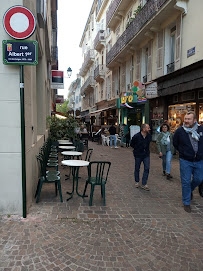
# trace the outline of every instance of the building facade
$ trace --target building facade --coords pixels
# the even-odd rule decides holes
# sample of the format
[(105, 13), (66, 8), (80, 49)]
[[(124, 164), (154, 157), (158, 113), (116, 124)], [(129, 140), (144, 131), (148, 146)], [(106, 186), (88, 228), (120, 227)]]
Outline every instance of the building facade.
[[(86, 76), (86, 72), (93, 66), (97, 67), (95, 80), (89, 89), (94, 93), (95, 102), (91, 102), (91, 107), (86, 105), (87, 110), (85, 114), (93, 115), (99, 113), (102, 120), (102, 113), (99, 112), (100, 106), (105, 102), (100, 100), (102, 93), (106, 100), (111, 96), (110, 100), (117, 99), (116, 110), (117, 123), (125, 123), (128, 127), (132, 125), (140, 125), (143, 123), (149, 123), (153, 131), (153, 139), (156, 140), (156, 129), (164, 120), (168, 120), (171, 126), (172, 132), (182, 123), (185, 112), (189, 110), (194, 110), (197, 114), (199, 123), (203, 121), (202, 102), (202, 90), (203, 86), (202, 75), (203, 45), (203, 38), (200, 34), (202, 21), (200, 11), (203, 6), (203, 2), (199, 0), (195, 1), (187, 0), (139, 0), (135, 1), (125, 0), (114, 0), (110, 1), (94, 1), (81, 43), (84, 52), (85, 45), (91, 46), (93, 39), (88, 40), (88, 34), (93, 37), (97, 34), (88, 26), (91, 26), (91, 20), (99, 21), (104, 18), (105, 25), (103, 29), (99, 28), (96, 45), (93, 51), (94, 55), (89, 66), (82, 76)], [(98, 67), (98, 64), (102, 65), (103, 61), (102, 55), (106, 56), (105, 62), (106, 76), (97, 74), (102, 71), (102, 66)], [(106, 5), (98, 14), (102, 13), (104, 17), (92, 16), (99, 6)], [(100, 42), (98, 44), (99, 37), (103, 37)], [(103, 30), (106, 34), (102, 36)], [(101, 88), (103, 82), (105, 87)], [(83, 89), (84, 94), (87, 89)]]
[(73, 81), (69, 87), (68, 91), (69, 107), (69, 111), (70, 109), (74, 117), (76, 117), (80, 115), (81, 109), (81, 77), (78, 75), (76, 80)]
[[(57, 5), (57, 0), (46, 1), (40, 0), (13, 0), (9, 1), (2, 1), (0, 15), (2, 22), (4, 14), (11, 6), (20, 5), (30, 9), (34, 15), (37, 21), (36, 29), (32, 36), (27, 39), (38, 41), (38, 64), (35, 66), (24, 66), (25, 124), (25, 163), (26, 183), (22, 190), (22, 166), (21, 133), (20, 104), (20, 70), (19, 65), (4, 65), (1, 61), (0, 66), (0, 72), (1, 88), (0, 101), (1, 119), (0, 124), (1, 136), (0, 155), (1, 171), (0, 212), (2, 214), (17, 214), (26, 216), (26, 213), (34, 197), (36, 190), (39, 175), (36, 157), (48, 134), (48, 129), (46, 125), (46, 119), (51, 113), (54, 97), (50, 82), (52, 63), (55, 69), (58, 65), (56, 41), (57, 29), (56, 21)], [(4, 30), (2, 23), (0, 27), (1, 40), (13, 40)], [(2, 48), (0, 54), (2, 60)]]

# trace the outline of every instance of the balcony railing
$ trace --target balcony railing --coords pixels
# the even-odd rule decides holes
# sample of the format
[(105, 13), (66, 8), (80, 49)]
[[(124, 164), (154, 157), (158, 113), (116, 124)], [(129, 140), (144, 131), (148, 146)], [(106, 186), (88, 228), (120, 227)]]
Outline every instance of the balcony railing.
[(106, 25), (108, 26), (109, 23), (111, 19), (117, 8), (122, 0), (114, 0), (110, 5), (107, 11), (106, 18)]
[(94, 50), (92, 49), (90, 49), (87, 53), (85, 57), (84, 62), (80, 70), (80, 75), (83, 76), (85, 75), (91, 65), (94, 61), (95, 57)]
[(94, 49), (97, 50), (101, 50), (101, 49), (105, 44), (104, 45), (105, 39), (105, 31), (103, 30), (99, 30), (99, 33), (98, 31), (96, 38), (95, 36), (94, 45)]
[(83, 95), (85, 91), (87, 91), (94, 87), (95, 85), (95, 81), (93, 77), (94, 76), (89, 76), (87, 80), (85, 82), (81, 88), (81, 95)]
[(170, 73), (174, 72), (175, 64), (173, 61), (172, 63), (168, 64), (167, 67), (167, 74)]
[[(108, 53), (107, 56), (107, 66), (122, 50), (136, 35), (143, 27), (158, 11), (165, 2), (170, 1), (168, 0), (158, 0), (156, 1), (152, 0), (148, 0), (148, 1), (143, 7), (133, 20), (128, 27), (119, 38), (117, 41)], [(113, 4), (117, 0), (114, 0)]]
[(143, 77), (143, 83), (147, 83), (147, 75), (146, 75), (144, 76)]
[(104, 79), (105, 73), (104, 67), (106, 66), (103, 65), (98, 65), (94, 71), (94, 79), (97, 81), (101, 81), (99, 80)]

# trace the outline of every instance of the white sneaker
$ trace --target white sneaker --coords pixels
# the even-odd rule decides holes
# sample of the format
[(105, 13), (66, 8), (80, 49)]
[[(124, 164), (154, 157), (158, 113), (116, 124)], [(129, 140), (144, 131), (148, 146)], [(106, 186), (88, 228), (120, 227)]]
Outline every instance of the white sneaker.
[(118, 148), (116, 145), (115, 148)]
[(111, 149), (113, 148), (112, 146)]
[(136, 189), (137, 188), (139, 188), (139, 183), (137, 181), (135, 184)]
[(150, 187), (149, 189), (148, 185), (142, 185), (141, 188), (147, 191), (150, 191)]

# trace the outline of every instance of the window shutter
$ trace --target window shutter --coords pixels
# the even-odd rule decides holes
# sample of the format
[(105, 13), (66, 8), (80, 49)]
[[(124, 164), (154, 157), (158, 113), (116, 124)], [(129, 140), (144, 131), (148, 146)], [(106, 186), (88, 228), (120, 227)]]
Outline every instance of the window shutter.
[(148, 82), (152, 80), (152, 42), (151, 40), (148, 44), (148, 55), (147, 70), (147, 80)]
[(163, 75), (163, 61), (164, 45), (164, 34), (163, 30), (157, 33), (157, 77), (158, 77)]
[(176, 32), (175, 49), (175, 70), (180, 69), (180, 64), (181, 48), (181, 17), (180, 15), (177, 19), (176, 24)]
[(139, 50), (138, 52), (137, 50), (136, 59), (136, 64), (135, 77), (137, 81), (140, 81), (141, 71), (141, 50)]
[(121, 82), (121, 92), (125, 92), (126, 90), (126, 63), (123, 63), (121, 67), (122, 71)]

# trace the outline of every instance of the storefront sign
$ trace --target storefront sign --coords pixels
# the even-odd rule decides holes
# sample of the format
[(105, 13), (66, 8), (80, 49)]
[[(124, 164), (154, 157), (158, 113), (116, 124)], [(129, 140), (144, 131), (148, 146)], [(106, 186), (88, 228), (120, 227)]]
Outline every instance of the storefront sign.
[(64, 89), (64, 75), (63, 71), (55, 70), (50, 71), (52, 72), (52, 75), (51, 88), (56, 89)]
[(158, 97), (157, 88), (157, 82), (154, 82), (148, 85), (146, 85), (146, 98), (149, 99), (155, 98)]
[(18, 41), (8, 40), (4, 40), (2, 41), (3, 53), (3, 63), (6, 65), (37, 65), (38, 63), (38, 45), (37, 41)]
[(192, 48), (188, 50), (187, 51), (187, 57), (189, 57), (193, 55), (195, 55), (195, 47)]
[(128, 95), (130, 96), (125, 96), (121, 97), (121, 103), (127, 103), (125, 102), (132, 103), (133, 101), (133, 95)]
[(58, 104), (63, 103), (64, 103), (64, 96), (62, 95), (56, 95), (56, 103), (60, 103)]

